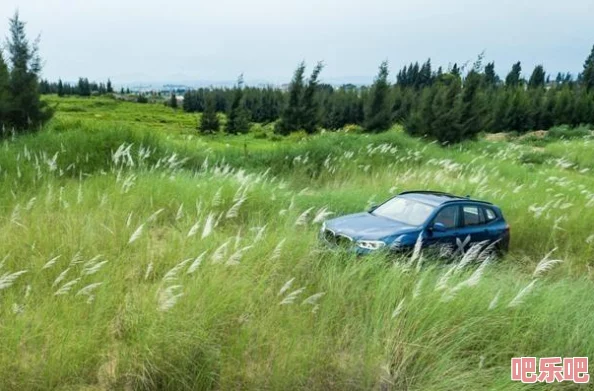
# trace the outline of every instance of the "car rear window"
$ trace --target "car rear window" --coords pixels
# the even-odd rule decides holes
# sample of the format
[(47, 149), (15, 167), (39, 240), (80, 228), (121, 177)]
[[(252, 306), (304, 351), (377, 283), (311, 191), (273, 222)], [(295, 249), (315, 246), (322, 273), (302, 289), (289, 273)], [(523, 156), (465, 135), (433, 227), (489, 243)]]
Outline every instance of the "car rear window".
[(490, 222), (495, 220), (497, 219), (497, 215), (496, 214), (492, 209), (488, 208), (483, 208), (484, 213), (486, 220), (486, 222)]
[(477, 206), (469, 205), (463, 207), (463, 211), (464, 223), (465, 226), (471, 226), (484, 224), (485, 220), (481, 212), (481, 208)]

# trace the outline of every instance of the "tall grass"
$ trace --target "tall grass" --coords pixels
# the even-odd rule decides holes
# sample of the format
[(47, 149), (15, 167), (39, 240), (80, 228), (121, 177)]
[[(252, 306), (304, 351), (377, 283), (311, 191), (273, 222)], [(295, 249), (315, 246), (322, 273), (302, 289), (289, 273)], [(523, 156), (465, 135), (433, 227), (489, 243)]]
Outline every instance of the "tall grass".
[[(508, 379), (511, 356), (589, 356), (594, 350), (594, 295), (590, 265), (593, 253), (594, 181), (590, 173), (569, 157), (555, 157), (538, 165), (520, 163), (529, 146), (478, 142), (448, 150), (413, 140), (396, 130), (377, 136), (324, 134), (299, 142), (236, 138), (201, 139), (103, 122), (91, 125), (83, 117), (80, 125), (58, 131), (51, 127), (39, 134), (6, 141), (0, 151), (0, 389), (367, 389), (522, 389)], [(317, 232), (323, 217), (358, 211), (397, 192), (412, 188), (435, 188), (492, 200), (502, 207), (512, 227), (512, 251), (503, 261), (485, 260), (478, 251), (449, 263), (417, 253), (415, 260), (378, 254), (363, 258), (323, 250), (317, 243)]]

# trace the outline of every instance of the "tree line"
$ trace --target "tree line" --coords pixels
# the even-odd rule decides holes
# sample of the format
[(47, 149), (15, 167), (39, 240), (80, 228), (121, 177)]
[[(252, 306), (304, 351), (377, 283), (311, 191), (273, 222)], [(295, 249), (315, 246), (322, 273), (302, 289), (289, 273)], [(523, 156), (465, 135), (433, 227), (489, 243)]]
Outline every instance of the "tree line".
[[(61, 97), (74, 95), (81, 96), (102, 95), (115, 93), (110, 79), (108, 79), (106, 83), (100, 82), (91, 82), (86, 78), (81, 77), (76, 84), (71, 84), (67, 82), (63, 82), (60, 78), (57, 82), (50, 82), (46, 80), (40, 80), (40, 94), (55, 94)], [(121, 94), (126, 92), (122, 89)], [(126, 93), (130, 93), (129, 88)]]
[(286, 91), (278, 88), (268, 87), (261, 88), (237, 86), (233, 89), (219, 88), (202, 88), (186, 92), (183, 107), (187, 112), (217, 112), (230, 113), (232, 104), (241, 108), (251, 122), (266, 123), (275, 121), (275, 132), (284, 135), (301, 130), (311, 134), (319, 129), (336, 130), (349, 125), (358, 125), (368, 132), (379, 132), (387, 130), (395, 123), (403, 124), (408, 134), (435, 139), (444, 143), (453, 143), (474, 137), (481, 132), (545, 130), (557, 125), (594, 124), (594, 46), (583, 64), (583, 71), (575, 77), (568, 73), (558, 73), (554, 79), (548, 75), (542, 65), (537, 65), (526, 80), (522, 75), (522, 62), (515, 63), (503, 79), (498, 76), (494, 62), (484, 63), (482, 54), (471, 66), (454, 64), (447, 69), (433, 67), (430, 60), (420, 64), (416, 62), (404, 67), (397, 72), (395, 82), (391, 84), (387, 61), (383, 62), (372, 85), (359, 87), (350, 84), (337, 87), (319, 82), (323, 64), (318, 63), (307, 78), (305, 63), (299, 64)]

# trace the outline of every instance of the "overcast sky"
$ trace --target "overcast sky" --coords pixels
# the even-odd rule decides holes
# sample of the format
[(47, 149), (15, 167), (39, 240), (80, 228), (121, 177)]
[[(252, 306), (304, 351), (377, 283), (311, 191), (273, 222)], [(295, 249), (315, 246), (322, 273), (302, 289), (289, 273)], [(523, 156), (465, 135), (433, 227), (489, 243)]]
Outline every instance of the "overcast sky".
[(497, 73), (505, 74), (513, 62), (521, 59), (524, 74), (531, 72), (535, 64), (542, 63), (550, 74), (560, 71), (579, 72), (594, 42), (594, 0), (504, 0), (217, 0), (213, 1), (193, 0), (0, 0), (1, 31), (6, 35), (9, 18), (18, 8), (30, 36), (41, 34), (41, 52), (45, 61), (44, 78), (74, 80), (81, 76), (96, 80), (111, 78), (116, 85), (139, 81), (151, 82), (204, 80), (213, 81), (233, 80), (243, 72), (247, 81), (263, 80), (276, 83), (288, 81), (297, 63), (304, 59), (310, 66), (321, 59), (327, 64), (322, 76), (326, 81), (371, 80), (381, 60), (388, 59), (393, 74), (406, 63), (431, 58), (434, 65), (447, 67), (449, 63), (472, 61), (484, 50), (488, 61), (495, 60)]

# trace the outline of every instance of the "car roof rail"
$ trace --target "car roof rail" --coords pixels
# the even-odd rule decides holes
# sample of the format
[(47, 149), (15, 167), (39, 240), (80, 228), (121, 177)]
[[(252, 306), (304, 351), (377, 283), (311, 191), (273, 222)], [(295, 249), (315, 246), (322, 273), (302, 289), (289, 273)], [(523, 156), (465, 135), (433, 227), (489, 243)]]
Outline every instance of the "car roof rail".
[(449, 193), (440, 191), (424, 190), (410, 190), (412, 191), (407, 191), (399, 193), (399, 195), (410, 194), (431, 194), (447, 196), (460, 199), (464, 197), (462, 197)]
[(440, 191), (424, 190), (410, 190), (412, 191), (407, 191), (399, 193), (399, 195), (412, 194), (431, 194), (445, 196), (453, 198), (445, 201), (443, 203), (466, 201), (476, 202), (490, 205), (494, 205), (490, 202), (481, 200), (471, 199), (470, 195), (464, 196), (458, 196), (451, 193), (444, 192)]

